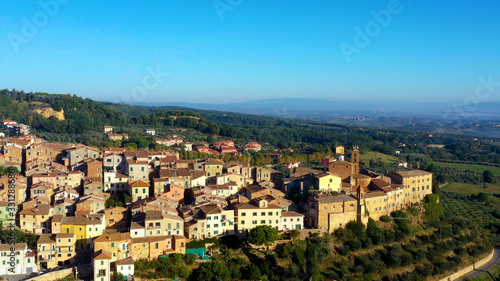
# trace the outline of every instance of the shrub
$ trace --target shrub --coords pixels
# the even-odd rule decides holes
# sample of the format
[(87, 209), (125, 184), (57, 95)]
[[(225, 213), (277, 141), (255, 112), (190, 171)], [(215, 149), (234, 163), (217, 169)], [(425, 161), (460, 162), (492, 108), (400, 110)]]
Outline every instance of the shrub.
[(184, 259), (185, 259), (186, 264), (190, 265), (194, 263), (197, 259), (197, 255), (195, 254), (190, 253), (190, 254), (185, 255)]
[(391, 222), (392, 220), (390, 216), (389, 216), (383, 215), (385, 216), (380, 217), (380, 221), (387, 223)]
[(417, 208), (413, 207), (410, 207), (408, 210), (411, 215), (413, 216), (417, 216), (419, 214)]

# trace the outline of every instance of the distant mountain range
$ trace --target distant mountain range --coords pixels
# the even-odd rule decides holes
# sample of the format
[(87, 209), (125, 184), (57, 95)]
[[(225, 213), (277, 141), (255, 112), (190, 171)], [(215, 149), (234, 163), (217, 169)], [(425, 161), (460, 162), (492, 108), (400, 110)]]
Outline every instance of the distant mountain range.
[(234, 103), (220, 104), (198, 103), (175, 102), (167, 103), (137, 103), (134, 105), (155, 106), (175, 106), (200, 109), (209, 110), (228, 111), (240, 113), (266, 115), (285, 117), (320, 115), (352, 115), (375, 116), (385, 115), (396, 116), (407, 116), (411, 114), (415, 116), (426, 116), (431, 113), (434, 115), (444, 111), (452, 106), (441, 104), (415, 103), (379, 102), (359, 102), (331, 101), (308, 98), (284, 98), (280, 99), (265, 99)]
[(447, 118), (455, 120), (492, 120), (496, 121), (500, 120), (500, 102), (490, 102), (480, 103), (473, 105), (439, 103), (381, 102), (361, 102), (331, 101), (309, 98), (282, 98), (280, 99), (262, 99), (243, 102), (222, 104), (198, 103), (177, 102), (157, 103), (134, 103), (134, 105), (151, 106), (174, 106), (206, 110), (226, 111), (240, 113), (292, 118), (297, 117), (321, 117), (322, 119), (329, 116), (345, 116), (376, 117), (380, 116), (393, 117)]

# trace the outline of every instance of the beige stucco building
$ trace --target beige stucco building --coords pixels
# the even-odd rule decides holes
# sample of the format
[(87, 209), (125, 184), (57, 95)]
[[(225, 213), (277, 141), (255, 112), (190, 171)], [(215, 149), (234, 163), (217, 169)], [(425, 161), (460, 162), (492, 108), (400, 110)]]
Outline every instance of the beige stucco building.
[(392, 183), (399, 184), (403, 185), (405, 190), (404, 203), (405, 206), (408, 206), (412, 204), (421, 202), (425, 196), (432, 193), (432, 178), (433, 174), (429, 172), (420, 170), (412, 170), (408, 171), (401, 171), (393, 172), (386, 174), (392, 179)]
[(337, 228), (345, 226), (348, 222), (357, 220), (358, 216), (358, 200), (352, 196), (344, 195), (331, 196), (329, 195), (315, 196), (310, 196), (308, 200), (307, 213), (306, 217), (309, 225), (314, 228), (317, 228), (323, 231), (331, 233)]

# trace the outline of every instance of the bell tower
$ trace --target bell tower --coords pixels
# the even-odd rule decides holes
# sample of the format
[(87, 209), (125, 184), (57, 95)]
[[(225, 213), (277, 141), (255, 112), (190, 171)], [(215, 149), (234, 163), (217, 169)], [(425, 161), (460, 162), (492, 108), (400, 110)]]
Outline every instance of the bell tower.
[(356, 146), (355, 148), (354, 146), (351, 156), (351, 162), (353, 165), (353, 174), (358, 174), (359, 172), (360, 167), (359, 166), (359, 151)]

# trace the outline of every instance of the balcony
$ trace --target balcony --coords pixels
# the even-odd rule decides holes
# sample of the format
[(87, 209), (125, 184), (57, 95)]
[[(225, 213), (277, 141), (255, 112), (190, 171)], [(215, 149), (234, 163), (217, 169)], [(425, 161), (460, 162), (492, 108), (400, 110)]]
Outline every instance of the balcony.
[(55, 250), (47, 249), (43, 250), (44, 249), (40, 250), (37, 252), (41, 254), (42, 253), (54, 253), (57, 251)]
[(38, 261), (41, 262), (47, 262), (53, 260), (51, 258), (45, 257), (40, 258), (39, 256)]
[(76, 252), (70, 251), (60, 251), (62, 252), (57, 252), (57, 254), (73, 254)]

